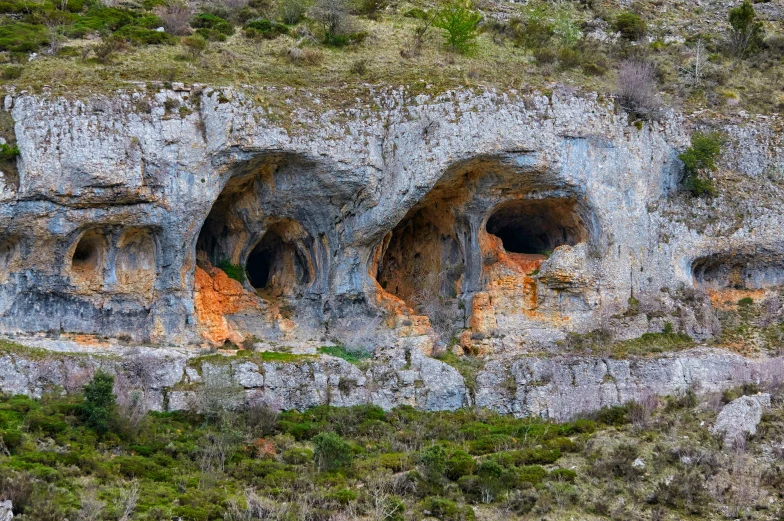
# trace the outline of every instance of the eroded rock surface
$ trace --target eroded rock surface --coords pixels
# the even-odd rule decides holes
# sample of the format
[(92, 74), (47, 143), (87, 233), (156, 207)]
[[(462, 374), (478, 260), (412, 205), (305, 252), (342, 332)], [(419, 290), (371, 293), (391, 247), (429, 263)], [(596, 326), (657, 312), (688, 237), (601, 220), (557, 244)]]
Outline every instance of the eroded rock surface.
[(470, 384), (450, 365), (422, 354), (416, 346), (382, 351), (360, 367), (339, 358), (323, 355), (288, 355), (289, 360), (266, 361), (262, 353), (251, 353), (202, 355), (190, 350), (117, 347), (83, 348), (68, 342), (30, 341), (47, 349), (6, 346), (0, 351), (0, 391), (37, 397), (48, 391), (77, 393), (98, 369), (117, 375), (115, 390), (122, 404), (140, 393), (144, 407), (154, 410), (202, 410), (206, 407), (239, 407), (261, 402), (280, 409), (301, 409), (324, 404), (339, 406), (374, 404), (389, 409), (406, 404), (424, 410), (452, 410), (473, 405), (517, 417), (533, 416), (563, 421), (608, 407), (657, 396), (679, 396), (691, 389), (698, 394), (719, 392), (748, 383), (760, 384), (775, 382), (784, 371), (784, 357), (758, 361), (713, 349), (698, 349), (660, 357), (631, 360), (613, 360), (594, 357), (508, 357), (489, 361)]
[[(0, 183), (0, 332), (65, 331), (168, 343), (237, 342), (254, 337), (269, 342), (318, 344), (330, 340), (390, 348), (415, 341), (424, 351), (459, 334), (464, 348), (483, 353), (551, 349), (570, 332), (584, 333), (602, 327), (620, 339), (671, 328), (701, 340), (717, 334), (716, 303), (740, 298), (736, 292), (776, 293), (782, 284), (784, 193), (778, 178), (784, 170), (782, 140), (777, 118), (722, 127), (729, 139), (718, 176), (720, 197), (699, 201), (677, 194), (681, 173), (677, 156), (695, 127), (675, 113), (639, 129), (628, 124), (626, 116), (597, 96), (556, 91), (551, 95), (468, 91), (412, 96), (404, 90), (373, 91), (340, 109), (326, 108), (317, 94), (278, 88), (225, 89), (196, 86), (170, 90), (142, 85), (107, 97), (73, 100), (21, 93), (7, 97), (20, 152), (18, 180)], [(284, 119), (266, 109), (265, 98), (291, 107)], [(238, 272), (233, 280), (214, 270)]]

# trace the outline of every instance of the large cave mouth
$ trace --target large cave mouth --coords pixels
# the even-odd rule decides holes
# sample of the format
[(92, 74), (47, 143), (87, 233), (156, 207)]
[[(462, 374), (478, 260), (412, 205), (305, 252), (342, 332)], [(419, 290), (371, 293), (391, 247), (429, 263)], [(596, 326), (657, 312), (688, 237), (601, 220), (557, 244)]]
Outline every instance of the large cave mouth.
[(270, 296), (296, 293), (297, 288), (306, 286), (313, 281), (313, 270), (308, 253), (309, 249), (307, 235), (303, 236), (301, 228), (294, 223), (284, 223), (273, 225), (252, 249), (248, 255), (245, 265), (245, 269), (250, 285), (259, 292)]
[(585, 229), (581, 218), (575, 210), (576, 202), (570, 199), (551, 199), (549, 200), (520, 200), (503, 204), (495, 209), (486, 223), (486, 231), (502, 240), (504, 249), (510, 253), (533, 254), (548, 254), (561, 245), (574, 245), (584, 241), (586, 237)]

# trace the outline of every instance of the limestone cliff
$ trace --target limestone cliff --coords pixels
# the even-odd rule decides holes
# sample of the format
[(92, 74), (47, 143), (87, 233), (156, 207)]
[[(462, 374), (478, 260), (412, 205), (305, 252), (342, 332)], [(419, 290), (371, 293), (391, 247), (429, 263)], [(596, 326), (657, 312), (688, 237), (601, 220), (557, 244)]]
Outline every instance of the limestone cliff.
[(428, 353), (434, 342), (458, 335), (466, 348), (484, 352), (514, 352), (552, 347), (568, 333), (607, 329), (617, 338), (632, 338), (671, 326), (700, 340), (717, 334), (716, 305), (748, 295), (765, 299), (784, 283), (784, 244), (780, 232), (784, 217), (784, 146), (776, 118), (718, 125), (730, 138), (718, 173), (719, 197), (699, 201), (679, 193), (681, 170), (677, 156), (700, 123), (670, 112), (662, 121), (634, 127), (609, 99), (557, 90), (550, 94), (483, 91), (433, 94), (374, 88), (337, 109), (314, 93), (274, 88), (225, 89), (177, 85), (172, 88), (141, 85), (109, 96), (75, 100), (18, 92), (5, 97), (19, 148), (18, 175), (7, 174), (0, 183), (0, 331), (7, 333), (58, 331), (96, 334), (159, 343), (239, 342), (249, 337), (286, 344), (338, 342), (392, 347), (404, 340)]

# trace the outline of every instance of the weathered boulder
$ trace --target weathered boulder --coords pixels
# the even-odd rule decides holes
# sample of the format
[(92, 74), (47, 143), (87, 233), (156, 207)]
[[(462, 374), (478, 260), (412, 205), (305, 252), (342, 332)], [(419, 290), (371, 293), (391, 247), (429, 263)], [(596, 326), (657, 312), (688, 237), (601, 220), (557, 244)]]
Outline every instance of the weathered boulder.
[(756, 434), (764, 409), (770, 407), (770, 394), (760, 394), (755, 396), (743, 396), (731, 402), (722, 408), (715, 423), (711, 428), (711, 433), (723, 436), (724, 447), (733, 447), (745, 440), (745, 436)]
[(12, 501), (8, 500), (3, 500), (5, 501), (0, 501), (0, 521), (10, 521), (14, 518)]

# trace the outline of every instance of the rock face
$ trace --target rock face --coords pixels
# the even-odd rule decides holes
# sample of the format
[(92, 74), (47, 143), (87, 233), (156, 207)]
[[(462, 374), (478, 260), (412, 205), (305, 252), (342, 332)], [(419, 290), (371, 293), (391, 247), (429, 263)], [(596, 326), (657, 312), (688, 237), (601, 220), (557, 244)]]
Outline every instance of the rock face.
[(462, 345), (482, 352), (548, 348), (571, 332), (586, 332), (602, 325), (620, 337), (661, 331), (667, 323), (699, 340), (718, 331), (713, 306), (728, 290), (770, 292), (784, 284), (783, 194), (778, 178), (784, 170), (782, 140), (775, 120), (722, 128), (730, 137), (718, 181), (729, 183), (718, 199), (694, 201), (676, 193), (681, 174), (677, 154), (688, 142), (689, 128), (677, 114), (638, 129), (597, 95), (460, 92), (414, 96), (403, 90), (376, 91), (333, 110), (316, 94), (287, 89), (160, 88), (140, 86), (106, 97), (72, 100), (20, 93), (6, 97), (4, 106), (13, 116), (20, 154), (17, 177), (0, 181), (0, 332), (64, 331), (130, 338), (140, 343), (239, 342), (252, 336), (283, 345), (327, 340), (397, 346), (415, 341), (426, 352), (437, 332), (445, 342), (463, 328)]
[(521, 417), (532, 416), (563, 421), (601, 409), (655, 396), (680, 395), (691, 389), (698, 394), (718, 392), (745, 384), (773, 382), (784, 372), (784, 357), (756, 361), (718, 350), (698, 349), (652, 359), (610, 360), (592, 357), (509, 357), (489, 362), (470, 385), (455, 368), (422, 354), (416, 346), (381, 351), (361, 368), (340, 358), (322, 355), (277, 355), (284, 360), (271, 361), (258, 353), (200, 355), (189, 350), (114, 347), (80, 348), (68, 343), (38, 342), (47, 349), (24, 348), (8, 345), (0, 350), (0, 388), (2, 392), (40, 397), (46, 391), (78, 392), (98, 369), (117, 375), (115, 389), (121, 405), (128, 405), (134, 397), (143, 396), (142, 405), (149, 410), (202, 410), (208, 407), (237, 407), (261, 403), (280, 409), (301, 409), (326, 404), (341, 406), (376, 404), (387, 410), (404, 404), (428, 411), (451, 410), (474, 405), (501, 413)]
[(9, 499), (4, 501), (0, 501), (0, 521), (10, 521), (14, 518), (13, 509), (13, 504)]
[(746, 435), (754, 435), (761, 420), (763, 409), (771, 406), (770, 394), (761, 394), (756, 396), (743, 396), (726, 405), (720, 412), (714, 425), (711, 429), (712, 434), (722, 435), (725, 447), (733, 447), (740, 442), (745, 441)]

